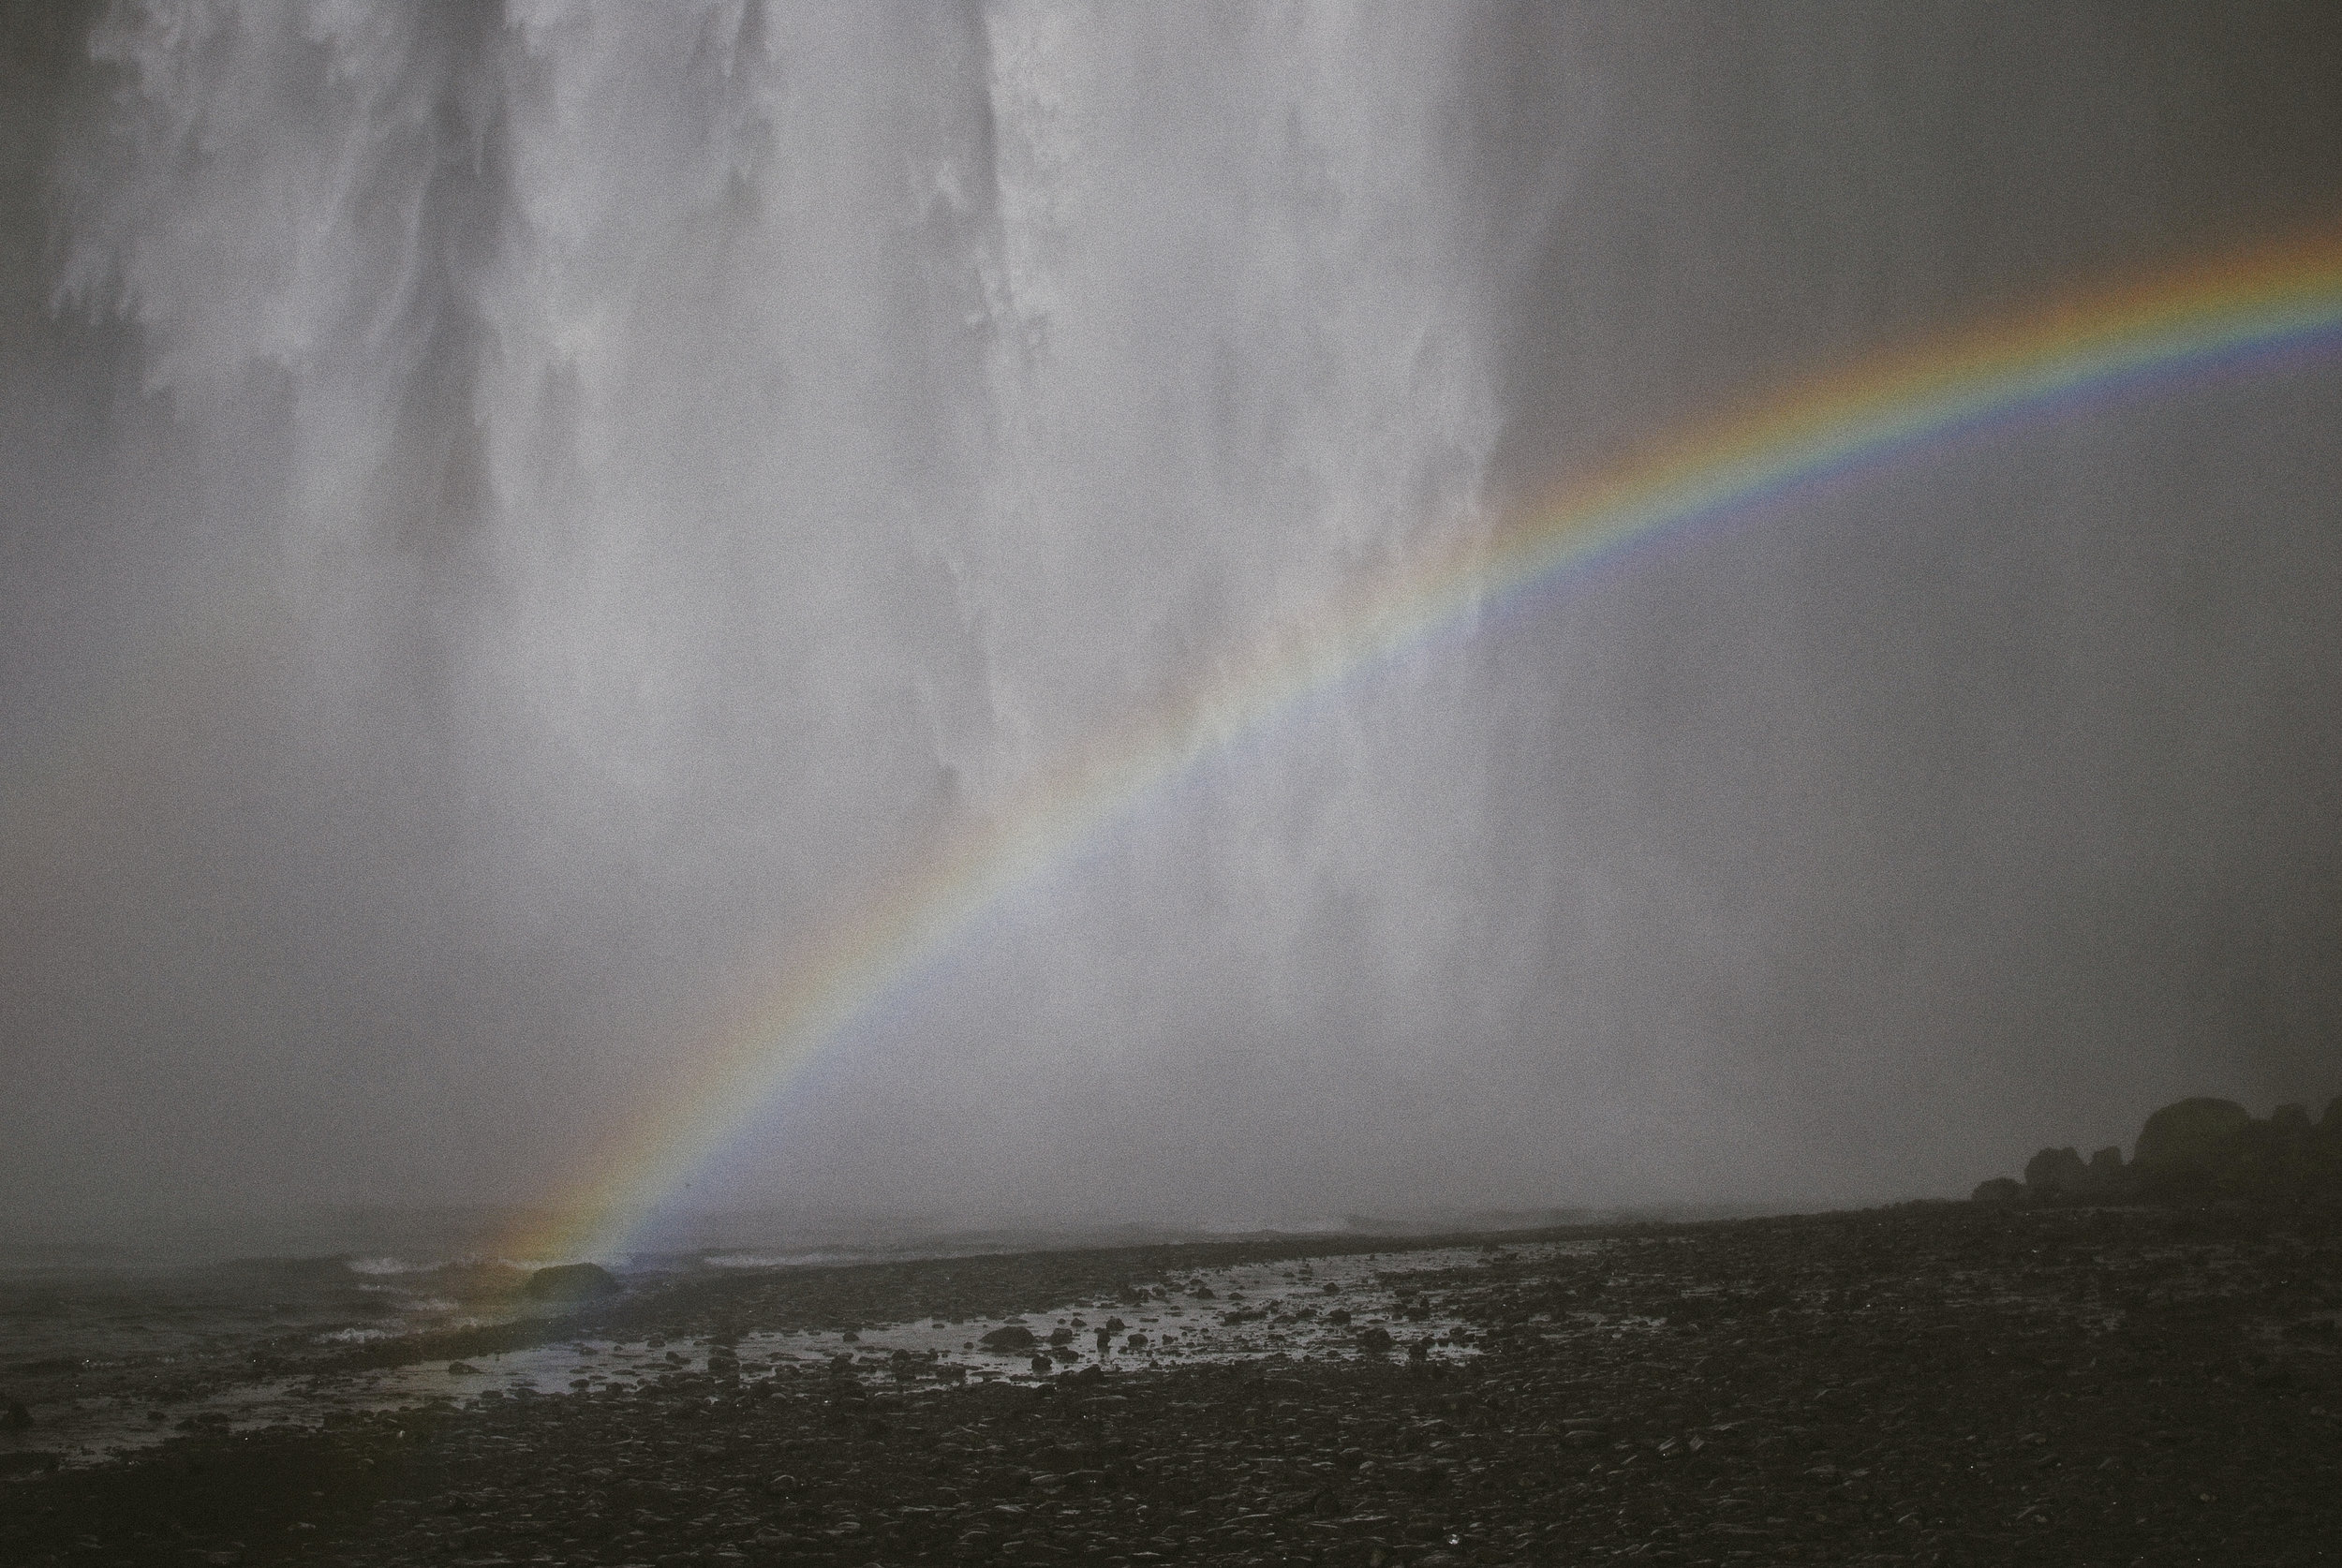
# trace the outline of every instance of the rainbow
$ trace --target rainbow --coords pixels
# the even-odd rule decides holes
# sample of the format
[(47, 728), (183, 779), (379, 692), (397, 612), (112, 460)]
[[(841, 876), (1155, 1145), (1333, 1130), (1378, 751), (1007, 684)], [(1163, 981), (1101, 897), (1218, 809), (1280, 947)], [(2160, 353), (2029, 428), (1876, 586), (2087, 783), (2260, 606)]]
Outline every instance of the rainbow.
[(2260, 375), (2342, 352), (2342, 231), (2320, 232), (2062, 298), (2049, 306), (1920, 342), (1781, 389), (1727, 418), (1696, 427), (1385, 578), (1355, 588), (1249, 646), (1234, 649), (1177, 697), (1031, 777), (1013, 797), (833, 925), (818, 947), (790, 955), (779, 979), (681, 1066), (677, 1086), (603, 1150), (551, 1219), (509, 1240), (508, 1256), (544, 1258), (622, 1254), (642, 1222), (731, 1143), (806, 1062), (882, 998), (936, 961), (979, 916), (1181, 777), (1313, 695), (1382, 666), (1430, 639), (1647, 540), (1727, 522), (1931, 450), (2226, 375)]

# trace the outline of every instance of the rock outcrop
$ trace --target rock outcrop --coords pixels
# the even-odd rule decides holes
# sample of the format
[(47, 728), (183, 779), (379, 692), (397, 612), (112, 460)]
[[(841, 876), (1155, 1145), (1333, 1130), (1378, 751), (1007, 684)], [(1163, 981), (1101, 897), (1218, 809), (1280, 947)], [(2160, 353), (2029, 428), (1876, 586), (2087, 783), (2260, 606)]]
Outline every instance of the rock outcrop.
[(2097, 1193), (2111, 1193), (2119, 1191), (2124, 1186), (2127, 1171), (2120, 1146), (2109, 1146), (2097, 1150), (2092, 1156), (2087, 1169), (2085, 1190)]
[(572, 1302), (598, 1299), (621, 1294), (624, 1286), (605, 1269), (589, 1262), (552, 1266), (536, 1270), (524, 1288), (524, 1294), (534, 1301)]
[(2085, 1163), (2074, 1146), (2043, 1148), (2027, 1162), (2023, 1183), (2000, 1176), (1979, 1184), (1971, 1196), (1976, 1203), (2042, 1205), (2116, 1202), (2185, 1202), (2224, 1197), (2298, 1197), (2319, 1192), (2342, 1193), (2342, 1096), (2337, 1096), (2315, 1123), (2301, 1103), (2280, 1105), (2261, 1120), (2232, 1101), (2199, 1096), (2161, 1107), (2146, 1118), (2127, 1164), (2118, 1146), (2101, 1147)]
[(2252, 1123), (2250, 1113), (2231, 1101), (2198, 1096), (2175, 1102), (2152, 1113), (2143, 1126), (2134, 1146), (2133, 1163), (2149, 1171), (2209, 1170), (2217, 1159), (2222, 1143)]
[(2088, 1182), (2089, 1170), (2075, 1147), (2045, 1148), (2035, 1155), (2025, 1167), (2024, 1185), (2028, 1193), (2038, 1198), (2050, 1198), (2081, 1193)]

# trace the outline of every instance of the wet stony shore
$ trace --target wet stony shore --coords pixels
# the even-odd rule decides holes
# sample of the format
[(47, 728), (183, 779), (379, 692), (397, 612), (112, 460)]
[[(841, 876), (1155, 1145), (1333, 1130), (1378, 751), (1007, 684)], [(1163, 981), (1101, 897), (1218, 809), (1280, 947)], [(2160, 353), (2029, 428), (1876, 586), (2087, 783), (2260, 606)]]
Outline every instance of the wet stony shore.
[[(675, 1349), (669, 1369), (627, 1384), (386, 1411), (333, 1410), (322, 1427), (188, 1434), (117, 1464), (0, 1480), (0, 1562), (238, 1564), (1125, 1562), (1413, 1564), (1579, 1562), (2342, 1563), (2342, 1215), (2332, 1206), (2011, 1210), (1964, 1205), (1711, 1224), (1506, 1235), (1430, 1269), (1393, 1250), (1375, 1260), (1389, 1311), (1338, 1326), (1344, 1349), (1190, 1365), (1117, 1360), (981, 1383), (915, 1360), (743, 1361), (733, 1347), (763, 1331), (1039, 1312), (1069, 1300), (1172, 1302), (1207, 1268), (1358, 1252), (1358, 1241), (1150, 1249), (793, 1271), (674, 1285), (603, 1307), (563, 1331), (660, 1336)], [(1267, 1317), (1297, 1318), (1310, 1285), (1296, 1281)]]

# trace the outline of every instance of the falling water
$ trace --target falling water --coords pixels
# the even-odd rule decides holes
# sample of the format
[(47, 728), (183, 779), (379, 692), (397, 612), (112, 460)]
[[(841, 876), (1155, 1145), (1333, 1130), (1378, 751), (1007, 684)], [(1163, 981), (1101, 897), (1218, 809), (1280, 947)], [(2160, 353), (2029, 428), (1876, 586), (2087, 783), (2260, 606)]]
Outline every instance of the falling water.
[[(1042, 766), (1329, 597), (1478, 531), (1538, 487), (1793, 371), (2241, 225), (2218, 167), (2172, 164), (2116, 50), (2078, 35), (1978, 89), (1893, 12), (1801, 38), (1748, 19), (1512, 7), (620, 5), (124, 4), (18, 20), (9, 182), (9, 730), (11, 1008), (52, 1113), (9, 1133), (52, 1204), (543, 1196), (824, 927)], [(2333, 726), (2288, 727), (2334, 553), (2305, 442), (2335, 395), (2329, 377), (1950, 459), (1410, 661), (1118, 830), (837, 1047), (772, 1115), (721, 1200), (1001, 1213), (1286, 1214), (1624, 1197), (1895, 1193), (1966, 1177), (1972, 1129), (2126, 1120), (2214, 1062), (2254, 1099), (2311, 1075), (2335, 994), (2315, 918), (2174, 971), (2299, 834)], [(1955, 160), (1919, 134), (1934, 114), (1981, 126)], [(2262, 195), (2280, 211), (2312, 178), (2274, 158)], [(2068, 95), (2103, 109), (2105, 139), (2057, 119)], [(2253, 531), (2221, 510), (2250, 472)], [(2277, 902), (2314, 911), (2314, 873)]]

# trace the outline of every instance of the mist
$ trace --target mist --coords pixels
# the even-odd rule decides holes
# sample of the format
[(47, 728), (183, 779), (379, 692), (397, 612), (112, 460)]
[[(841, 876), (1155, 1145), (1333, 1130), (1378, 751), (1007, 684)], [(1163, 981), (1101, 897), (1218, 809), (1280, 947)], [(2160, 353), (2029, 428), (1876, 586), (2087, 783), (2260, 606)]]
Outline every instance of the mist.
[[(1868, 351), (2342, 213), (2342, 29), (2320, 5), (1237, 7), (13, 5), (0, 132), (0, 1180), (15, 1227), (51, 1233), (301, 1206), (556, 1203), (836, 925), (1058, 759), (1322, 603), (1679, 427)], [(1300, 707), (1034, 875), (793, 1072), (686, 1200), (704, 1208), (1219, 1224), (1561, 1205), (1860, 1204), (1963, 1191), (2044, 1144), (2127, 1143), (2150, 1109), (2186, 1094), (2320, 1102), (2342, 1090), (2341, 371), (2329, 362), (2203, 386), (1957, 448), (1613, 564)]]

